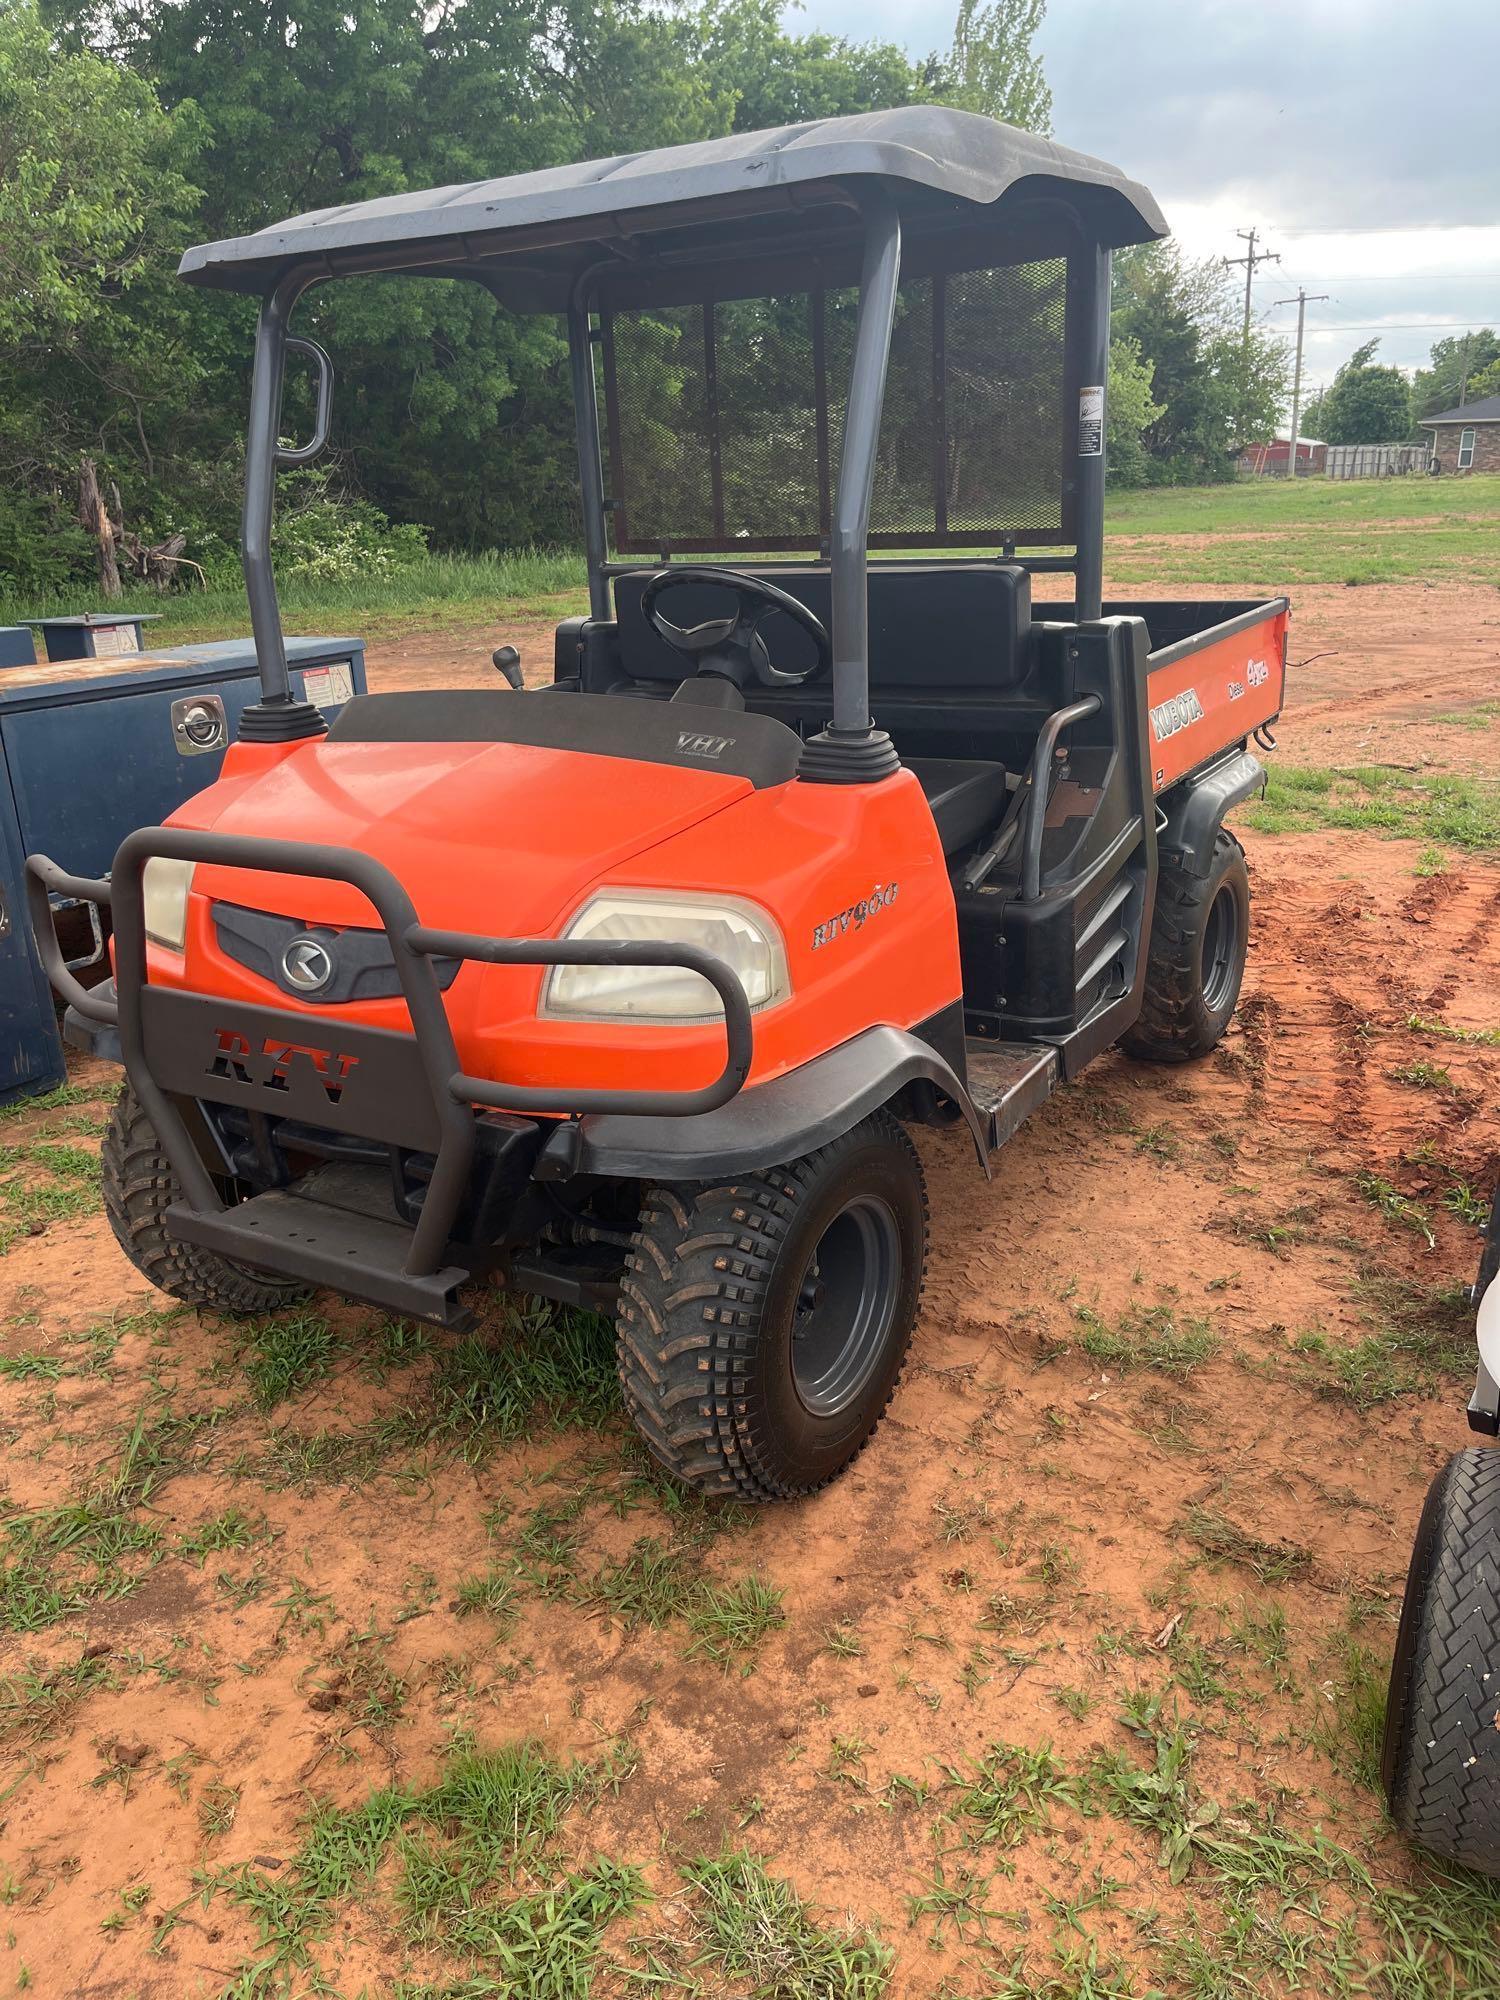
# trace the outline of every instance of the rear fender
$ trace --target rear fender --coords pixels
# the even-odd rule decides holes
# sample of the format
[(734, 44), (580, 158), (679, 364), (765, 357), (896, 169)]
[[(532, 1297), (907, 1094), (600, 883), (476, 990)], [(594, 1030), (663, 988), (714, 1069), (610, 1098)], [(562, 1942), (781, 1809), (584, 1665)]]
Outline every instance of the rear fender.
[(1188, 775), (1158, 801), (1166, 822), (1158, 834), (1158, 847), (1172, 852), (1190, 871), (1202, 878), (1210, 872), (1216, 837), (1229, 810), (1265, 787), (1266, 773), (1258, 759), (1242, 747), (1196, 773)]

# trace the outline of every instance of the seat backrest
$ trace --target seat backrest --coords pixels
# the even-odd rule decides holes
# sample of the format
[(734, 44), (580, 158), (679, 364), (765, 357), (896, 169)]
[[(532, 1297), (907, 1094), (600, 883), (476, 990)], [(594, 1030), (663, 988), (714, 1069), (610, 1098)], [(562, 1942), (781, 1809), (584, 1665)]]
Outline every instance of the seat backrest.
[[(868, 574), (870, 687), (875, 692), (997, 691), (1017, 687), (1027, 674), (1031, 617), (1030, 575), (1018, 566), (991, 562), (939, 565), (914, 562), (873, 565)], [(639, 606), (651, 569), (645, 568), (615, 577), (621, 667), (633, 681), (679, 681), (690, 668), (649, 626)], [(761, 571), (734, 564), (769, 581), (807, 605), (828, 626), (831, 618), (830, 574), (824, 566), (774, 566)], [(662, 597), (660, 610), (674, 625), (687, 626), (728, 613), (733, 602), (727, 590), (711, 584), (686, 584)], [(766, 638), (776, 665), (798, 672), (813, 664), (813, 642), (785, 617), (766, 625)]]

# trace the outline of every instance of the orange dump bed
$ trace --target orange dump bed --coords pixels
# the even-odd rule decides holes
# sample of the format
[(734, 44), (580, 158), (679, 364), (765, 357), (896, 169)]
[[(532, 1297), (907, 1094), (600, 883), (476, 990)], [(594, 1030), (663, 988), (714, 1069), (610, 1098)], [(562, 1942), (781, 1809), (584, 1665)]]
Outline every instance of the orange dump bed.
[(1280, 713), (1284, 696), (1289, 605), (1279, 598), (1150, 654), (1148, 661), (1148, 703), (1154, 792), (1158, 793)]

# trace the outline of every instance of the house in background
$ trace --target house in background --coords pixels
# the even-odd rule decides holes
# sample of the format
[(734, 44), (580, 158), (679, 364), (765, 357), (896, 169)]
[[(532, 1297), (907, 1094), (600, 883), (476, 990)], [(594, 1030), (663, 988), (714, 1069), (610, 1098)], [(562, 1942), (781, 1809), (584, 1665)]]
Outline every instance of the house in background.
[[(1237, 461), (1237, 470), (1243, 474), (1277, 476), (1287, 476), (1292, 464), (1292, 446), (1289, 437), (1277, 436), (1266, 442), (1247, 445), (1242, 451)], [(1322, 441), (1299, 436), (1296, 442), (1295, 470), (1298, 476), (1324, 472), (1328, 446)]]
[(1433, 469), (1443, 473), (1466, 473), (1472, 471), (1500, 472), (1500, 393), (1419, 420), (1419, 428), (1432, 434), (1431, 454)]

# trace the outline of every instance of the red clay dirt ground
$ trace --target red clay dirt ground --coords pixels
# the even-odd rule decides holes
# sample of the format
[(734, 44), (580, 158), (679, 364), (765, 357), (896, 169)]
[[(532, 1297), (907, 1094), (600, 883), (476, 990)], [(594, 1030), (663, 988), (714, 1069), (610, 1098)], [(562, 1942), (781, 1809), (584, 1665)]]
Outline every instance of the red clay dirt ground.
[[(1333, 833), (1248, 839), (1255, 928), (1242, 1010), (1218, 1055), (1185, 1071), (1104, 1059), (1021, 1132), (985, 1183), (957, 1134), (921, 1134), (933, 1211), (930, 1277), (909, 1374), (869, 1451), (827, 1494), (752, 1516), (698, 1508), (653, 1479), (608, 1397), (607, 1353), (583, 1325), (546, 1383), (525, 1362), (560, 1338), (542, 1313), (525, 1341), (498, 1305), (468, 1345), (329, 1302), (250, 1328), (175, 1309), (124, 1264), (98, 1211), (89, 1172), (111, 1076), (81, 1066), (77, 1101), (8, 1120), (0, 1202), (0, 1398), (7, 1567), (0, 1700), (0, 1989), (60, 1995), (644, 1995), (1081, 2000), (1136, 1993), (1494, 1995), (1500, 1897), (1410, 1858), (1382, 1820), (1371, 1753), (1411, 1535), (1427, 1481), (1465, 1433), (1472, 1341), (1456, 1292), (1477, 1264), (1476, 1204), (1500, 1165), (1500, 1049), (1488, 1043), (1500, 964), (1500, 867), (1404, 842)], [(1500, 691), (1493, 592), (1299, 591), (1293, 653), (1329, 652), (1295, 679), (1282, 742), (1294, 761), (1444, 761), (1495, 774), (1486, 702)], [(375, 652), (378, 686), (481, 673), (494, 635)], [(515, 1819), (479, 1836), (459, 1778), (480, 1770)], [(782, 1899), (754, 1864), (698, 1862), (745, 1849), (813, 1908)], [(543, 1746), (519, 1779), (496, 1755), (528, 1737)], [(529, 1845), (516, 1799), (550, 1799)]]

